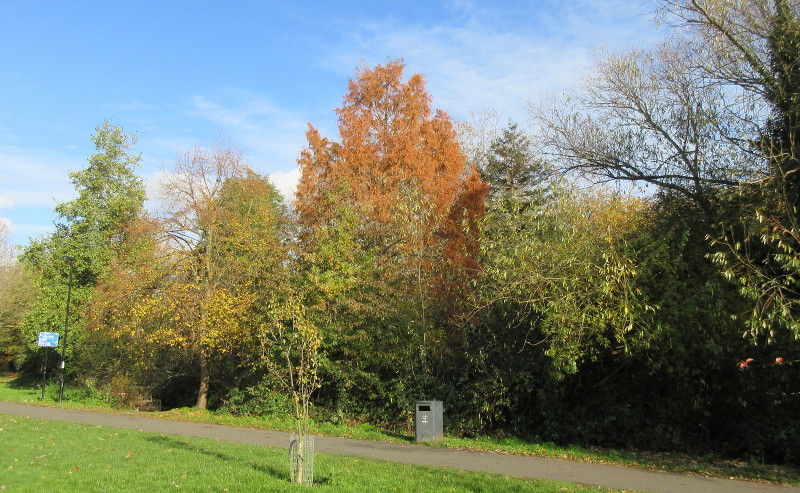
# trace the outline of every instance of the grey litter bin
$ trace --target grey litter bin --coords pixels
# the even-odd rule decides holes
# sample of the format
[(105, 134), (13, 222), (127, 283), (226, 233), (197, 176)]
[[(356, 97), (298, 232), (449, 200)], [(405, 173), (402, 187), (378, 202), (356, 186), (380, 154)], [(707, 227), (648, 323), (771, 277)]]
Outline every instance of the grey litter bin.
[(417, 442), (428, 441), (441, 441), (443, 438), (443, 418), (442, 401), (418, 401), (415, 405), (415, 433)]

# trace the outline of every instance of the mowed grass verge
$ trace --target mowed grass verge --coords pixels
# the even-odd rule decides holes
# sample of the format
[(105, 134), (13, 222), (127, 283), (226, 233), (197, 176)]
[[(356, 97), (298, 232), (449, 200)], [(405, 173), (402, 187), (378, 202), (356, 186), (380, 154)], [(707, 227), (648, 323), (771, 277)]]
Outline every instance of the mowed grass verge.
[[(288, 457), (285, 449), (231, 443), (208, 439), (167, 435), (96, 426), (0, 415), (0, 491), (16, 492), (58, 491), (62, 493), (110, 492), (117, 491), (133, 492), (186, 491), (221, 492), (305, 491), (303, 487), (291, 484), (288, 479)], [(440, 492), (608, 492), (613, 490), (542, 480), (535, 480), (431, 467), (398, 464), (355, 457), (316, 454), (314, 491), (332, 492), (394, 491), (399, 492), (435, 491)]]
[[(446, 436), (442, 443), (426, 442), (430, 446), (489, 451), (540, 457), (555, 458), (598, 463), (623, 465), (647, 469), (767, 482), (788, 485), (800, 486), (800, 468), (790, 465), (764, 464), (757, 460), (739, 460), (724, 458), (711, 454), (701, 456), (678, 453), (607, 449), (576, 446), (560, 446), (547, 442), (533, 442), (514, 437), (497, 438), (493, 437), (465, 438)], [(239, 417), (228, 414), (184, 408), (161, 412), (138, 413), (132, 410), (112, 408), (107, 402), (87, 398), (80, 390), (66, 387), (63, 404), (57, 404), (58, 387), (55, 380), (47, 386), (45, 400), (41, 400), (41, 386), (37, 383), (22, 385), (11, 376), (0, 376), (0, 401), (118, 413), (145, 414), (150, 417), (180, 421), (197, 422), (282, 431), (292, 431), (294, 422), (286, 416)], [(402, 430), (388, 430), (366, 423), (337, 424), (314, 422), (313, 433), (326, 436), (401, 443), (413, 443), (415, 438)]]

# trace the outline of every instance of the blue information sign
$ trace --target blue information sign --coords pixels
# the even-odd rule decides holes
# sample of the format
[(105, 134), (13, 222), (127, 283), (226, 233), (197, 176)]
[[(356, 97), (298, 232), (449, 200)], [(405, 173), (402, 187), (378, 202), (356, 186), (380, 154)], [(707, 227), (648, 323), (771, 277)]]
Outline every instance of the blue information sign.
[(39, 332), (38, 337), (38, 346), (43, 347), (57, 347), (58, 345), (59, 334), (51, 332)]

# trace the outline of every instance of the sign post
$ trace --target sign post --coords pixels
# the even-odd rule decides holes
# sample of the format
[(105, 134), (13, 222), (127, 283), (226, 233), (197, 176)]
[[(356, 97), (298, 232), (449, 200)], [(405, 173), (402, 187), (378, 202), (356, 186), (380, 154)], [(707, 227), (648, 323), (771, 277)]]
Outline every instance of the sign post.
[(58, 346), (59, 333), (49, 332), (39, 332), (38, 337), (38, 347), (44, 347), (45, 354), (43, 370), (42, 391), (41, 400), (44, 400), (45, 396), (46, 377), (47, 367), (47, 361), (49, 353), (49, 348)]
[(67, 346), (67, 340), (69, 323), (70, 305), (72, 281), (75, 258), (71, 256), (65, 256), (63, 258), (69, 262), (69, 278), (68, 289), (65, 313), (65, 319), (63, 345), (63, 350), (62, 348), (59, 368), (60, 366), (60, 385), (58, 397), (58, 404), (62, 402), (64, 387), (65, 362)]

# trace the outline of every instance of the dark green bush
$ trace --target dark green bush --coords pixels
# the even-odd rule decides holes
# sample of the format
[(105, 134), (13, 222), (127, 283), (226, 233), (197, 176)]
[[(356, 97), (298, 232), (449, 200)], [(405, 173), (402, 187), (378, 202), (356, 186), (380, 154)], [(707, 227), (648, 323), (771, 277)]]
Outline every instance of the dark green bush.
[(285, 415), (290, 412), (291, 405), (291, 401), (285, 394), (275, 391), (272, 385), (268, 383), (261, 383), (254, 386), (247, 387), (243, 389), (235, 388), (231, 389), (222, 401), (222, 405), (217, 410), (222, 413), (228, 413), (237, 416)]

